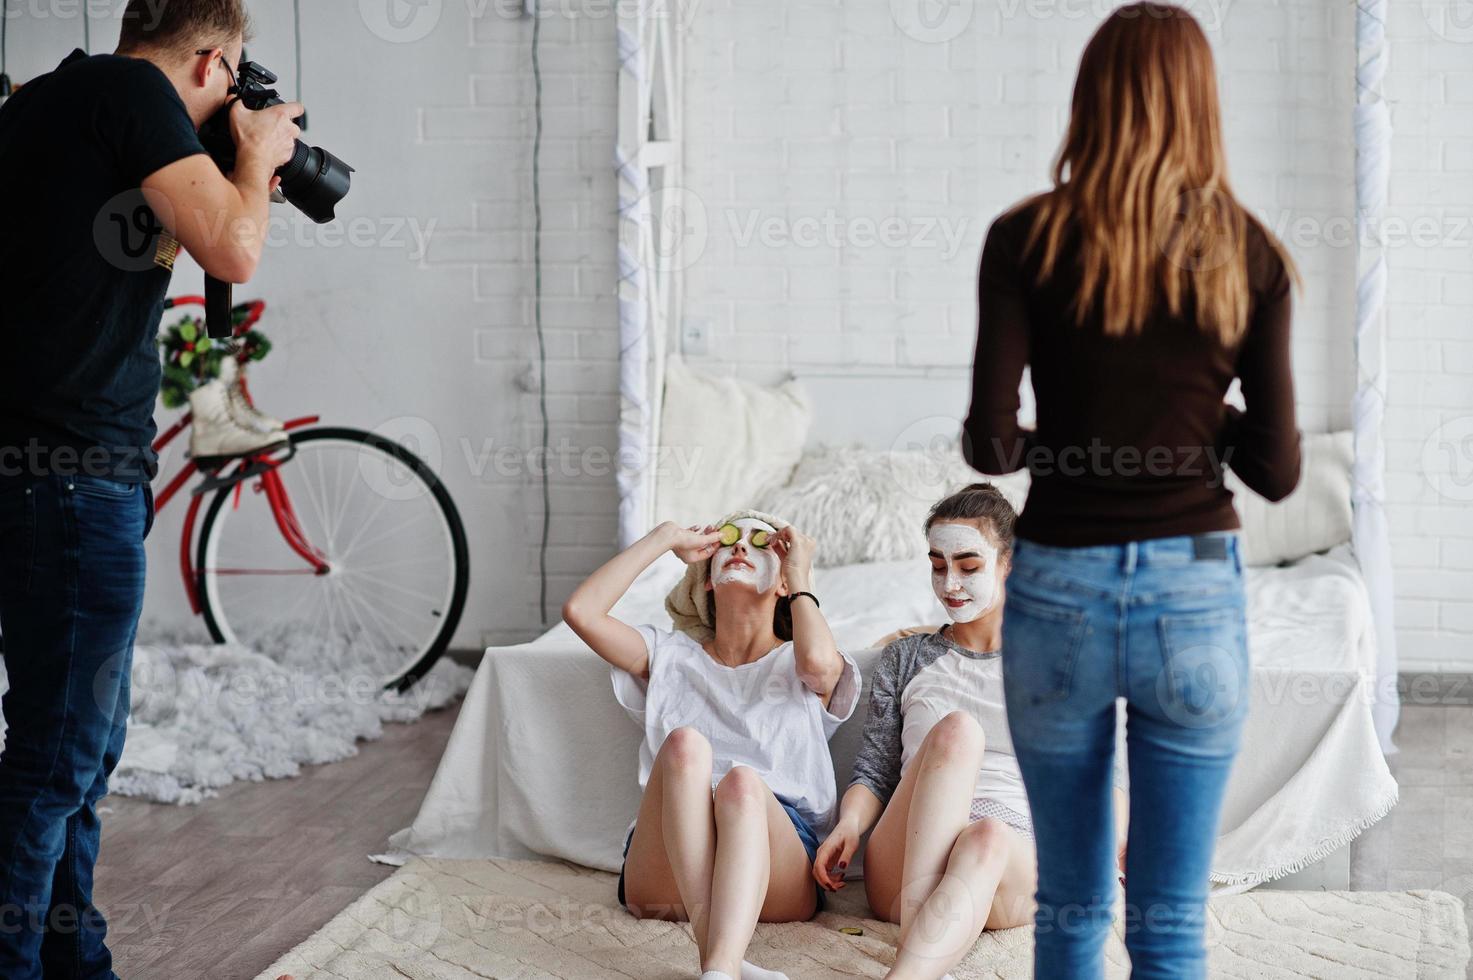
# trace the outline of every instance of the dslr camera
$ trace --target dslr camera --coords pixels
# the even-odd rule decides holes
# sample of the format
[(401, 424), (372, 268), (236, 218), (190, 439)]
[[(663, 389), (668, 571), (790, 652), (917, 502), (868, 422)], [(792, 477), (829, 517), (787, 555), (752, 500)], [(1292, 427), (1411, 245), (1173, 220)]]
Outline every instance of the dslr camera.
[[(354, 169), (329, 152), (297, 140), (290, 160), (275, 171), (280, 180), (278, 190), (286, 200), (318, 224), (333, 220), (336, 204), (348, 193)], [(285, 102), (271, 86), (277, 82), (277, 76), (257, 63), (242, 60), (236, 74), (236, 85), (229, 90), (253, 112)], [(228, 102), (201, 127), (199, 134), (202, 144), (223, 172), (228, 173), (235, 167), (237, 151), (230, 128), (229, 114), (232, 103)], [(223, 339), (233, 336), (231, 285), (207, 275), (205, 284), (206, 328), (210, 338)]]
[[(309, 146), (298, 139), (291, 159), (276, 171), (281, 180), (279, 189), (286, 200), (318, 224), (333, 220), (335, 206), (348, 193), (354, 168), (320, 147)], [(236, 73), (237, 84), (230, 91), (251, 110), (256, 111), (285, 102), (272, 87), (277, 81), (277, 76), (256, 62), (242, 61)], [(230, 102), (201, 126), (199, 135), (202, 143), (221, 170), (227, 173), (235, 166), (236, 152), (229, 121)]]

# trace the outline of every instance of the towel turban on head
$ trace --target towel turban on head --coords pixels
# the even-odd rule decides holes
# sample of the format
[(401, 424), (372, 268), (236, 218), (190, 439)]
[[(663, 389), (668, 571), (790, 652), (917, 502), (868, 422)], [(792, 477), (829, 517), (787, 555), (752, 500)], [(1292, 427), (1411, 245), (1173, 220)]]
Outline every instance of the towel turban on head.
[[(700, 643), (714, 636), (714, 625), (707, 596), (706, 586), (709, 576), (709, 559), (688, 564), (685, 574), (667, 596), (664, 607), (673, 620), (674, 629), (686, 633)], [(779, 532), (790, 523), (770, 514), (754, 510), (740, 510), (713, 523), (715, 527), (745, 519), (753, 519), (765, 522)]]

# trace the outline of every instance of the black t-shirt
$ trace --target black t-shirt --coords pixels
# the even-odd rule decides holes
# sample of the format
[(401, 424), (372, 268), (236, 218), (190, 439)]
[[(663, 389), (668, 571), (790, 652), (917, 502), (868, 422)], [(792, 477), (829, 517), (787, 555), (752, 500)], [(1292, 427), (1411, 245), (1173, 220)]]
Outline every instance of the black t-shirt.
[(205, 152), (184, 104), (169, 79), (149, 61), (113, 55), (87, 56), (78, 49), (52, 72), (27, 83), (0, 108), (0, 208), (8, 227), (0, 239), (0, 478), (84, 473), (143, 483), (155, 474), (153, 409), (162, 378), (156, 339), (175, 246), (142, 196), (143, 179), (181, 158)]

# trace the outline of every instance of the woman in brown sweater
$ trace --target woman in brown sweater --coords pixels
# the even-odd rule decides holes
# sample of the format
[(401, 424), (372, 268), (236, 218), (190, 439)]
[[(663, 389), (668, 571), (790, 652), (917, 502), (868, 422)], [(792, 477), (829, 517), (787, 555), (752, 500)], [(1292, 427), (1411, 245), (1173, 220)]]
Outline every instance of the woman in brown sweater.
[[(1238, 523), (1222, 471), (1229, 466), (1256, 492), (1277, 501), (1298, 481), (1299, 456), (1289, 352), (1291, 262), (1279, 244), (1234, 196), (1227, 181), (1212, 54), (1197, 21), (1179, 7), (1140, 2), (1114, 11), (1085, 48), (1051, 190), (1023, 202), (993, 222), (982, 255), (974, 391), (963, 444), (969, 463), (989, 474), (1029, 468), (1033, 483), (1020, 519), (1003, 619), (1004, 675), (1011, 732), (1035, 822), (1038, 852), (1035, 976), (1047, 978), (1099, 978), (1116, 877), (1110, 801), (1116, 698), (1126, 700), (1131, 815), (1126, 870), (1126, 942), (1135, 978), (1206, 976), (1202, 930), (1219, 809), (1248, 703), (1248, 660)], [(1020, 429), (1018, 388), (1027, 365), (1037, 400), (1036, 428)], [(1241, 380), (1245, 412), (1223, 402), (1233, 378)]]

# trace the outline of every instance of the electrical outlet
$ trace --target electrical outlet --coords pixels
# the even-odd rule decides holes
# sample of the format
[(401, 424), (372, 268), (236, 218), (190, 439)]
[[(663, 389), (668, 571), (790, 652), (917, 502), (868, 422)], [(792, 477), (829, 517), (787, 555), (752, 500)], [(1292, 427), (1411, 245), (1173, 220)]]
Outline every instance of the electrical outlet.
[(706, 317), (686, 317), (682, 319), (681, 342), (681, 352), (688, 357), (703, 357), (709, 355), (713, 325), (711, 319)]

